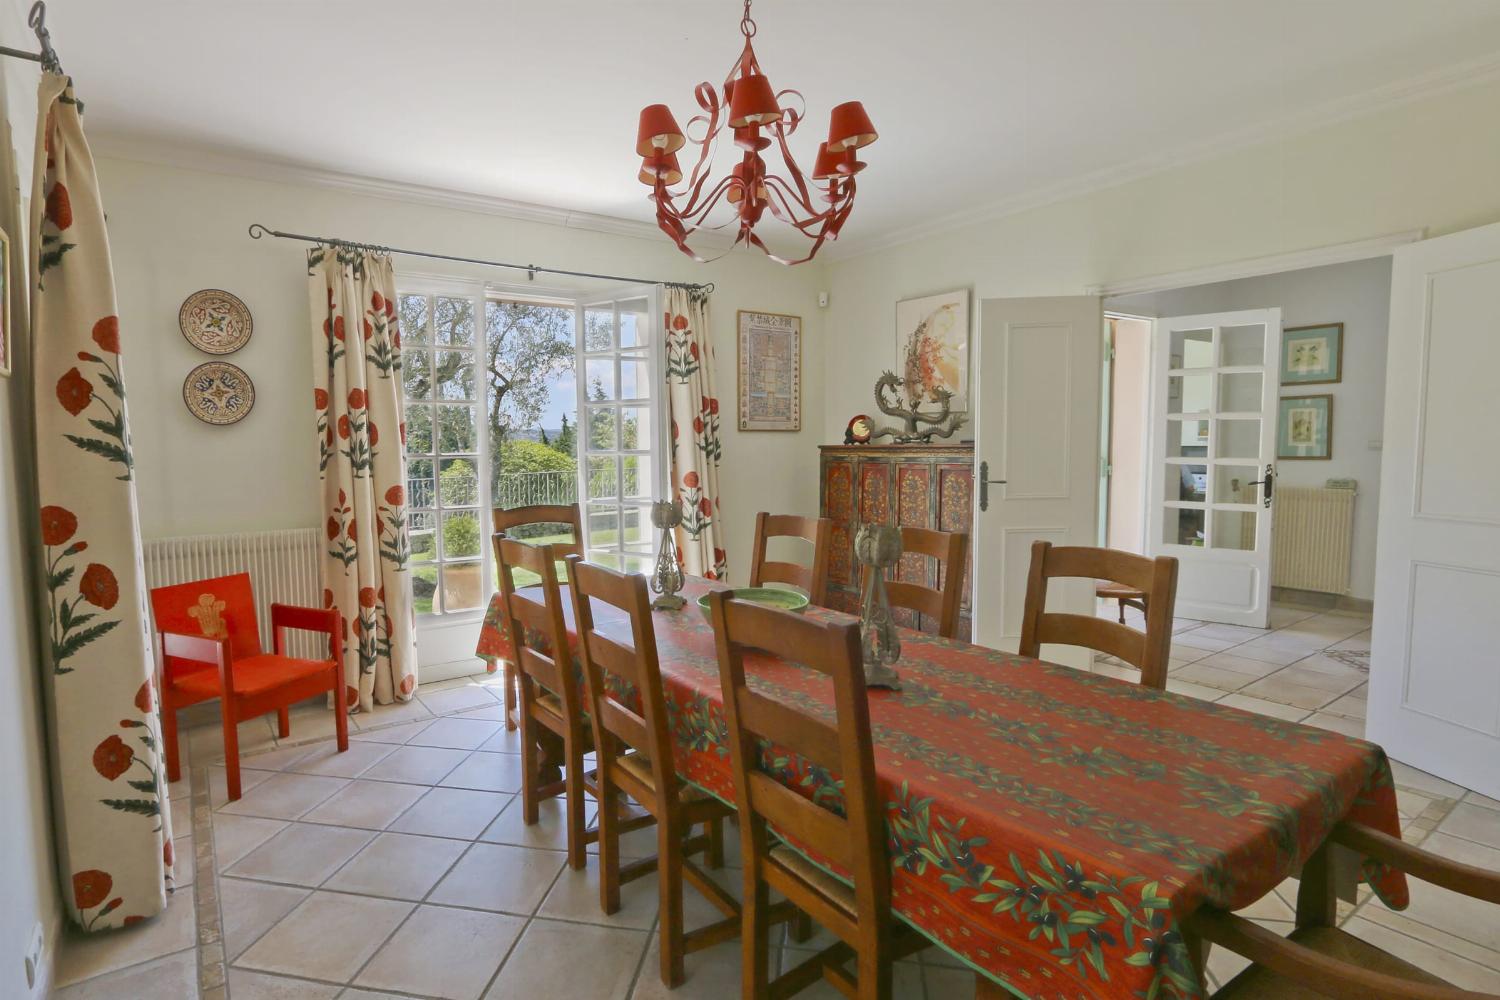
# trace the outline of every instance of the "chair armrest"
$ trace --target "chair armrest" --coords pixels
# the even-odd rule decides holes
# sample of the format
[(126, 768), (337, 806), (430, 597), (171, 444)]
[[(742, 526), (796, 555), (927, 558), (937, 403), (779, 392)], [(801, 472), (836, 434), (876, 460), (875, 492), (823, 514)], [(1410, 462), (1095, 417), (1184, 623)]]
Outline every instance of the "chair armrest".
[(169, 679), (167, 675), (166, 662), (167, 657), (206, 664), (216, 668), (220, 676), (221, 692), (228, 693), (234, 690), (232, 681), (233, 673), (232, 651), (227, 640), (162, 631), (158, 633), (158, 647), (162, 665), (162, 674), (158, 683), (158, 692), (163, 692)]
[(1421, 983), (1372, 971), (1337, 959), (1306, 947), (1239, 916), (1205, 907), (1185, 920), (1185, 929), (1205, 941), (1222, 946), (1249, 959), (1255, 964), (1334, 1000), (1370, 1000), (1377, 997), (1383, 1000), (1496, 1000), (1496, 994), (1474, 992), (1456, 987)]
[(339, 608), (306, 608), (293, 604), (271, 604), (271, 639), (277, 654), (281, 653), (281, 630), (285, 628), (296, 629), (302, 632), (320, 632), (328, 636), (329, 650), (328, 659), (338, 659), (342, 648), (343, 629), (339, 627)]
[(1500, 873), (1452, 860), (1422, 849), (1390, 835), (1360, 824), (1345, 821), (1335, 828), (1329, 839), (1364, 856), (1375, 859), (1429, 883), (1484, 901), (1500, 904)]

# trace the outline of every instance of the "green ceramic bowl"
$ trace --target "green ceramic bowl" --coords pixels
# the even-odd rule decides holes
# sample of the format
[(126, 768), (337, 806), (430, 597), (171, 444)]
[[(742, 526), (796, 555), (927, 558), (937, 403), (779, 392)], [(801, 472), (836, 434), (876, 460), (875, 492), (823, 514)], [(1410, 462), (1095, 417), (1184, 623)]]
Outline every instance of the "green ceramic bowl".
[[(801, 612), (810, 605), (808, 597), (798, 592), (786, 589), (769, 587), (734, 588), (730, 593), (734, 598), (744, 600), (760, 605), (786, 611)], [(705, 594), (696, 600), (698, 607), (705, 621), (712, 624), (709, 595)]]

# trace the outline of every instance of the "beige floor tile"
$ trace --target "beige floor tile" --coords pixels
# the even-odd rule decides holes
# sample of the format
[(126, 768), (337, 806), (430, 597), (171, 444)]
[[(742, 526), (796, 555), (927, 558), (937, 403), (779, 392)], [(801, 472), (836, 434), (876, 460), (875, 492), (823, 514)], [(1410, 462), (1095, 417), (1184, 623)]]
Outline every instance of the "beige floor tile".
[(351, 740), (348, 750), (339, 753), (335, 740), (330, 739), (316, 745), (286, 769), (293, 772), (347, 778), (356, 777), (391, 753), (395, 748), (385, 744), (371, 742), (357, 743)]
[(1438, 832), (1461, 838), (1493, 848), (1500, 848), (1500, 812), (1467, 802), (1459, 802), (1438, 827)]
[(320, 885), (368, 844), (374, 835), (370, 831), (312, 824), (294, 823), (253, 850), (239, 861), (225, 870), (225, 874), (286, 884), (313, 887)]
[(347, 983), (413, 909), (412, 903), (322, 891), (313, 893), (237, 960), (239, 967), (329, 982)]
[[(216, 719), (212, 724), (189, 729), (180, 737), (182, 744), (186, 746), (194, 763), (201, 766), (224, 759), (223, 734), (221, 724)], [(274, 731), (267, 716), (243, 721), (238, 726), (238, 748), (242, 756), (264, 749), (271, 749), (275, 747)]]
[[(599, 886), (599, 859), (591, 854), (586, 860), (586, 868), (583, 872), (564, 868), (536, 913), (543, 917), (650, 931), (655, 922), (658, 910), (658, 882), (654, 875), (642, 877), (621, 886), (619, 910), (613, 914), (605, 914), (600, 905)], [(690, 886), (686, 886), (685, 893), (697, 892)]]
[(1270, 630), (1246, 626), (1218, 623), (1208, 623), (1193, 631), (1192, 635), (1206, 637), (1233, 640), (1236, 644), (1264, 637), (1270, 634)]
[(1199, 664), (1246, 675), (1248, 681), (1264, 677), (1280, 669), (1282, 665), (1239, 655), (1236, 650), (1211, 654), (1198, 661)]
[(1223, 947), (1214, 947), (1210, 950), (1207, 965), (1208, 974), (1221, 986), (1231, 980), (1251, 964), (1250, 960)]
[(926, 964), (924, 955), (926, 995), (930, 1000), (973, 1000), (976, 987), (976, 974), (969, 970)]
[(1308, 711), (1276, 702), (1249, 696), (1243, 693), (1227, 694), (1218, 704), (1290, 721), (1299, 721), (1309, 715)]
[[(925, 997), (922, 968), (915, 960), (896, 962), (893, 968), (892, 1000), (921, 1000)], [(824, 980), (796, 995), (807, 1000), (842, 1000), (844, 995)], [(797, 962), (811, 956), (814, 952), (788, 947), (783, 949), (781, 969), (786, 970), (793, 968)]]
[(475, 750), (498, 730), (502, 728), (502, 724), (494, 721), (450, 717), (438, 719), (431, 723), (421, 732), (408, 741), (408, 745), (440, 747), (467, 750)]
[(1350, 693), (1341, 697), (1324, 707), (1325, 711), (1351, 718), (1363, 720), (1367, 717), (1367, 701), (1364, 693), (1367, 687), (1361, 686)]
[(1483, 795), (1477, 792), (1471, 792), (1465, 797), (1464, 801), (1470, 804), (1477, 805), (1494, 810), (1500, 810), (1500, 801)]
[(487, 688), (470, 683), (462, 686), (429, 692), (418, 688), (418, 699), (435, 715), (443, 715), (481, 707), (488, 707), (498, 702)]
[(395, 994), (382, 991), (371, 991), (350, 987), (339, 995), (339, 1000), (408, 1000), (406, 995)]
[(439, 788), (430, 789), (425, 795), (389, 827), (393, 831), (466, 840), (473, 840), (479, 836), (510, 802), (512, 795), (458, 788)]
[(296, 819), (324, 801), (347, 784), (347, 779), (287, 773), (278, 773), (271, 776), (251, 789), (244, 790), (241, 799), (223, 805), (219, 811), (224, 814), (257, 816), (276, 819)]
[(1437, 800), (1415, 791), (1398, 787), (1396, 791), (1398, 808), (1398, 814), (1404, 819), (1416, 819)]
[(1269, 624), (1272, 629), (1281, 629), (1305, 620), (1314, 616), (1317, 612), (1284, 605), (1273, 605), (1269, 612)]
[(252, 754), (241, 754), (241, 769), (249, 769), (271, 771), (281, 771), (287, 769), (314, 749), (306, 745), (287, 745)]
[(492, 693), (495, 697), (497, 703), (491, 706), (483, 706), (458, 712), (454, 717), (462, 719), (475, 719), (487, 721), (504, 721), (503, 706), (499, 703), (500, 695), (500, 690), (497, 686)]
[(379, 727), (388, 726), (394, 723), (406, 723), (433, 719), (433, 712), (416, 697), (406, 702), (397, 702), (386, 705), (377, 705), (373, 711), (358, 713), (352, 717), (362, 731)]
[(307, 897), (311, 893), (308, 889), (277, 885), (251, 880), (225, 877), (219, 880), (225, 958), (231, 962)]
[(362, 776), (368, 779), (398, 781), (419, 784), (436, 784), (467, 757), (467, 751), (426, 747), (402, 746), (368, 769)]
[(1171, 692), (1204, 701), (1215, 701), (1224, 696), (1227, 692), (1218, 688), (1178, 678), (1169, 678), (1166, 689)]
[(59, 945), (54, 985), (59, 988), (111, 972), (176, 953), (194, 945), (196, 938), (195, 927), (194, 888), (187, 888), (171, 893), (165, 913), (129, 927), (89, 935), (69, 924), (64, 931)]
[(524, 824), (522, 804), (517, 796), (499, 815), (482, 834), (479, 839), (483, 841), (554, 850), (566, 850), (567, 840), (563, 805), (560, 799), (543, 800), (538, 806), (538, 823), (528, 826)]
[(546, 895), (566, 861), (565, 855), (556, 852), (496, 844), (475, 843), (432, 890), (428, 900), (434, 903), (477, 908), (525, 915), (533, 913)]
[(332, 1000), (340, 994), (342, 987), (239, 969), (230, 969), (228, 975), (229, 991), (234, 1000)]
[(1335, 695), (1344, 695), (1367, 681), (1367, 676), (1360, 671), (1331, 661), (1327, 663), (1313, 665), (1309, 662), (1315, 658), (1307, 658), (1270, 675), (1269, 680), (1278, 680), (1323, 690)]
[(1489, 968), (1434, 945), (1391, 929), (1357, 914), (1345, 927), (1350, 933), (1453, 984), (1467, 989), (1486, 992), (1500, 992), (1500, 968)]
[(351, 741), (393, 744), (403, 744), (409, 739), (423, 730), (430, 724), (430, 716), (417, 721), (397, 724), (382, 724), (375, 728), (363, 730), (351, 734)]
[(382, 833), (323, 885), (329, 889), (400, 899), (421, 900), (439, 881), (464, 851), (465, 844), (453, 840), (392, 833)]
[(1305, 724), (1321, 728), (1347, 736), (1360, 739), (1364, 738), (1365, 725), (1362, 720), (1358, 720), (1323, 712), (1316, 712), (1304, 720)]
[[(323, 698), (319, 697), (314, 704), (305, 703), (292, 709), (289, 718), (290, 727), (288, 741), (295, 743), (304, 743), (310, 740), (332, 738), (336, 732), (336, 722), (332, 706), (322, 705)], [(350, 717), (350, 730), (355, 729), (357, 725)]]
[(1459, 799), (1465, 797), (1466, 791), (1463, 787), (1396, 760), (1392, 760), (1391, 764), (1395, 784), (1399, 787), (1410, 788), (1437, 797)]
[(1275, 642), (1272, 638), (1280, 633), (1273, 634), (1261, 639), (1252, 640), (1234, 647), (1230, 655), (1244, 659), (1250, 659), (1278, 665), (1287, 665), (1318, 651), (1318, 647), (1302, 642)]
[[(228, 804), (227, 772), (222, 764), (215, 764), (207, 768), (210, 802), (214, 810)], [(241, 768), (241, 789), (242, 795), (273, 777), (274, 772)]]
[[(485, 996), (486, 1000), (529, 1000), (534, 997), (567, 997), (571, 1000), (612, 1000), (627, 996), (647, 945), (647, 933), (636, 930), (534, 920), (528, 927)], [(560, 961), (558, 957), (570, 954), (588, 955), (588, 961)]]
[[(455, 1000), (478, 1000), (526, 922), (519, 917), (434, 906), (419, 906), (357, 977), (356, 984), (362, 987), (413, 992)], [(566, 964), (566, 956), (581, 954), (564, 947), (546, 957), (550, 963)], [(583, 952), (590, 966), (600, 957), (592, 952)]]
[(732, 941), (685, 956), (685, 983), (671, 991), (662, 983), (659, 972), (660, 962), (657, 936), (653, 932), (630, 1000), (728, 1000), (741, 994), (741, 949), (739, 941)]
[(520, 730), (507, 730), (503, 727), (490, 737), (479, 749), (484, 751), (513, 753), (517, 754), (521, 753)]
[(1220, 694), (1237, 691), (1256, 680), (1254, 676), (1214, 666), (1206, 659), (1185, 666), (1171, 673), (1169, 679), (1217, 689)]
[[(1481, 901), (1414, 879), (1408, 879), (1412, 904), (1399, 915), (1408, 921), (1436, 929), (1436, 934), (1415, 934), (1449, 951), (1460, 951), (1453, 940), (1467, 941), (1487, 951), (1479, 957), (1500, 972), (1500, 924), (1494, 904)], [(1423, 848), (1453, 860), (1492, 871), (1500, 871), (1500, 848), (1488, 847), (1444, 833), (1442, 826), (1422, 843)], [(1385, 907), (1377, 901), (1361, 911), (1362, 915), (1377, 919), (1371, 911)]]
[(1239, 915), (1248, 919), (1259, 920), (1292, 921), (1295, 919), (1295, 909), (1273, 891), (1254, 903), (1235, 912)]
[(139, 997), (196, 997), (198, 993), (196, 950), (190, 949), (89, 979), (55, 991), (52, 995), (53, 1000), (121, 1000)]
[(477, 751), (472, 754), (442, 780), (441, 785), (448, 787), (457, 787), (496, 792), (519, 792), (522, 784), (522, 760), (519, 754)]
[(1228, 639), (1203, 633), (1201, 628), (1174, 634), (1171, 648), (1175, 650), (1194, 649), (1210, 652), (1216, 652), (1233, 647), (1246, 640)]
[(218, 869), (222, 871), (239, 860), (289, 825), (287, 821), (229, 815), (217, 812), (213, 818), (215, 851)]
[(1282, 679), (1282, 671), (1248, 685), (1239, 692), (1248, 697), (1274, 702), (1300, 709), (1303, 715), (1322, 707), (1339, 696), (1335, 693)]
[(367, 829), (385, 829), (426, 793), (426, 786), (379, 781), (356, 779), (303, 817), (304, 822), (323, 823)]

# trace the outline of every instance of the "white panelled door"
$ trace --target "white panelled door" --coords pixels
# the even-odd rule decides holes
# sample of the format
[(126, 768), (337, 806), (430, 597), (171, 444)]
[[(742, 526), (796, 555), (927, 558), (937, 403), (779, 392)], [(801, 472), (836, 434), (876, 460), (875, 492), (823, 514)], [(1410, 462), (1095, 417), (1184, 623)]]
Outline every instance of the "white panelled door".
[(1367, 735), (1397, 759), (1493, 797), (1500, 797), (1500, 590), (1500, 399), (1494, 377), (1500, 370), (1500, 224), (1403, 246), (1394, 257)]
[[(1014, 651), (1019, 641), (1032, 543), (1040, 538), (1061, 545), (1092, 545), (1096, 542), (1100, 448), (1100, 387), (1104, 330), (1101, 300), (1092, 297), (983, 300), (975, 362), (974, 413), (977, 461), (974, 514), (975, 642), (995, 648)], [(1091, 614), (1095, 602), (1092, 580), (1059, 581), (1049, 589), (1049, 610)], [(1086, 665), (1090, 654), (1078, 647), (1043, 648), (1043, 656), (1052, 661)]]
[(1180, 563), (1176, 616), (1264, 628), (1268, 623), (1273, 489), (1278, 409), (1280, 309), (1257, 310), (1157, 319), (1154, 329), (1147, 521), (1148, 553), (1176, 557)]

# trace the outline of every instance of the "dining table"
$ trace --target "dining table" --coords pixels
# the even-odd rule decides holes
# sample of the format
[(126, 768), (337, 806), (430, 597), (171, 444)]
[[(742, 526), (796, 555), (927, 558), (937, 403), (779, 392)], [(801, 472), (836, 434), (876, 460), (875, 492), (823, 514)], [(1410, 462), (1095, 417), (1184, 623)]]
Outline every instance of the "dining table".
[[(979, 996), (1056, 1000), (1196, 1000), (1207, 995), (1202, 958), (1182, 922), (1202, 906), (1238, 910), (1263, 898), (1322, 850), (1332, 828), (1348, 819), (1400, 837), (1392, 768), (1379, 746), (1344, 735), (1144, 686), (1114, 677), (910, 630), (901, 630), (900, 690), (868, 689), (877, 788), (884, 802), (895, 915), (979, 974)], [(684, 608), (652, 613), (678, 775), (730, 804), (735, 797), (714, 633), (695, 602), (725, 584), (689, 577)], [(748, 654), (744, 665), (751, 687), (814, 717), (833, 719), (832, 691), (825, 675), (767, 654)], [(836, 810), (843, 801), (837, 777), (786, 752), (764, 755), (783, 784)], [(485, 617), (477, 654), (491, 663), (514, 655), (499, 595)], [(1387, 906), (1404, 908), (1409, 900), (1403, 874), (1366, 860), (1355, 869)], [(628, 618), (595, 601), (598, 631), (629, 644)], [(576, 661), (576, 634), (570, 596), (562, 586), (565, 618)], [(804, 613), (831, 621), (856, 622), (857, 618), (815, 606)]]

